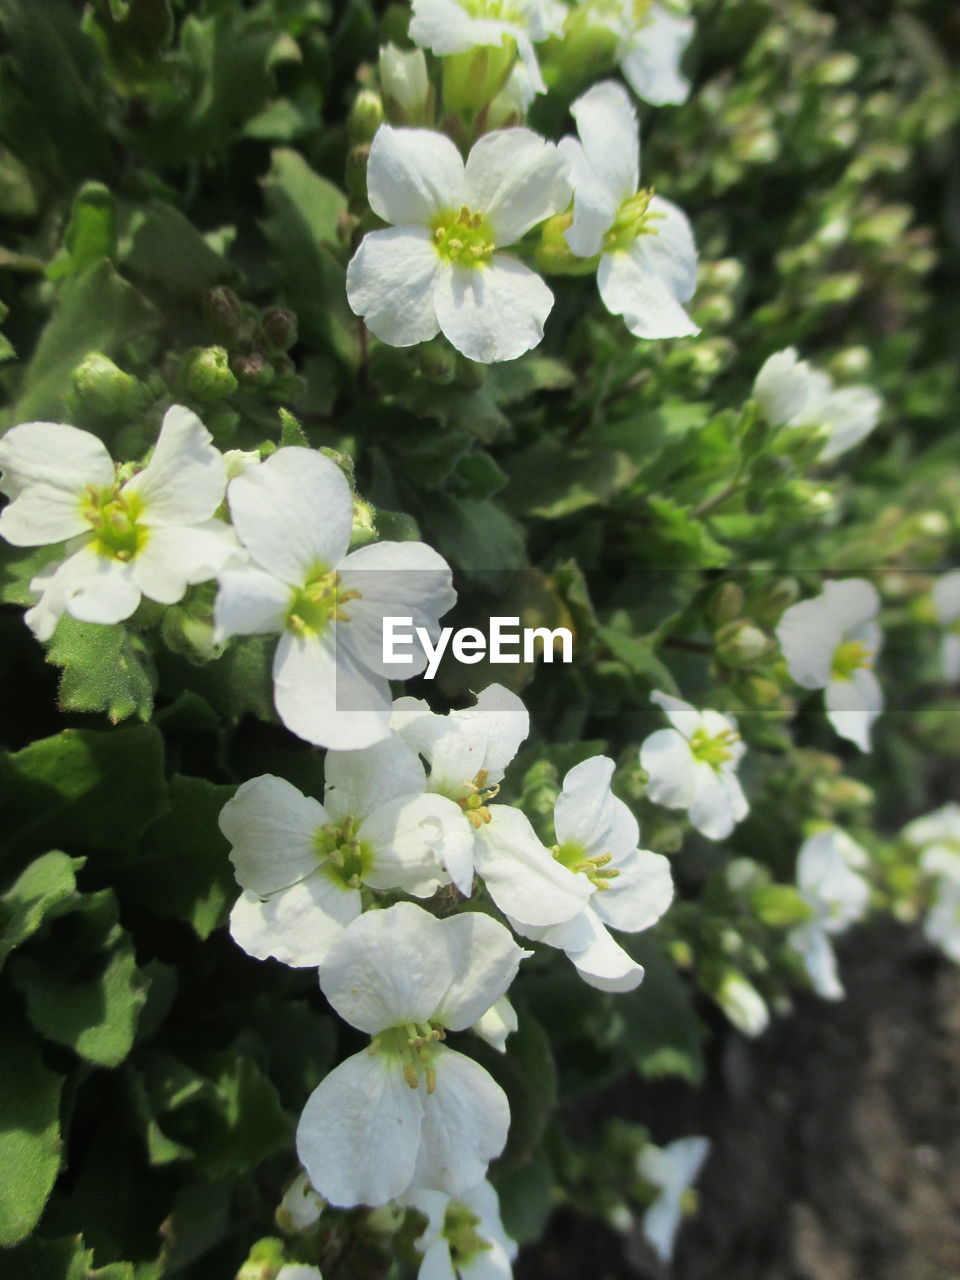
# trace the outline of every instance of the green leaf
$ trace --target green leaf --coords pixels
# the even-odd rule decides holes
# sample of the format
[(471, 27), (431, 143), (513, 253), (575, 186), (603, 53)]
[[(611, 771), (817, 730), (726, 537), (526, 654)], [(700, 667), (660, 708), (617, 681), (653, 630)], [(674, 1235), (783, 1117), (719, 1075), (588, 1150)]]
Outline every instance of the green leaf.
[(442, 553), (456, 567), (470, 571), (496, 570), (507, 571), (519, 568), (526, 563), (523, 527), (499, 507), (490, 502), (466, 498), (459, 499), (443, 493), (434, 493), (419, 514), (419, 522)]
[(702, 1081), (704, 1068), (701, 1044), (706, 1035), (706, 1029), (693, 1010), (689, 990), (655, 942), (644, 940), (631, 946), (632, 955), (645, 966), (644, 980), (635, 991), (618, 996), (616, 1008), (623, 1020), (623, 1048), (638, 1074), (647, 1080), (676, 1075), (696, 1086)]
[(74, 200), (62, 247), (47, 269), (48, 279), (55, 280), (76, 275), (101, 260), (114, 258), (116, 243), (116, 214), (113, 196), (108, 188), (98, 182), (87, 182), (81, 188)]
[(118, 246), (120, 263), (134, 277), (180, 298), (193, 299), (231, 273), (230, 265), (212, 249), (193, 223), (171, 204), (156, 200), (143, 207), (122, 206)]
[(19, 397), (14, 407), (2, 416), (6, 424), (46, 418), (61, 419), (64, 413), (64, 397), (70, 388), (70, 376), (74, 367), (93, 351), (111, 356), (126, 342), (152, 328), (158, 319), (146, 299), (118, 275), (109, 261), (103, 260), (67, 280), (60, 289), (50, 318), (40, 337), (35, 351), (24, 373)]
[(730, 562), (732, 553), (710, 536), (705, 526), (686, 508), (665, 497), (649, 497), (648, 502), (654, 517), (654, 527), (651, 533), (650, 560), (662, 567), (674, 564), (683, 568), (701, 567), (705, 568), (720, 567)]
[(35, 1039), (19, 1013), (11, 1006), (0, 1005), (0, 1246), (7, 1247), (18, 1243), (30, 1234), (39, 1219), (59, 1169), (60, 1159), (59, 1108), (62, 1079), (45, 1066)]
[(471, 1044), (471, 1054), (486, 1068), (505, 1091), (510, 1102), (511, 1124), (507, 1145), (500, 1161), (503, 1168), (522, 1166), (530, 1159), (539, 1145), (557, 1098), (557, 1075), (550, 1043), (542, 1026), (533, 1018), (519, 1011), (519, 1029), (508, 1038), (506, 1052), (501, 1054), (483, 1042)]
[(270, 248), (286, 303), (296, 312), (302, 338), (329, 347), (347, 364), (354, 367), (359, 361), (358, 323), (346, 303), (345, 270), (338, 247), (338, 223), (347, 208), (346, 196), (334, 185), (314, 172), (298, 152), (281, 147), (272, 153), (270, 170), (262, 183), (268, 215), (262, 226)]
[(51, 851), (32, 862), (0, 899), (0, 966), (8, 954), (34, 934), (46, 919), (68, 910), (76, 892), (75, 870), (82, 865), (83, 859), (73, 859), (58, 851)]
[(504, 494), (504, 501), (515, 514), (551, 519), (563, 517), (592, 506), (604, 505), (628, 487), (637, 473), (637, 468), (624, 453), (597, 449), (571, 449), (554, 440), (543, 440), (510, 460), (511, 482)]
[(247, 714), (268, 722), (276, 719), (273, 702), (272, 658), (277, 643), (274, 635), (231, 638), (223, 655), (200, 667), (177, 654), (162, 651), (156, 656), (161, 673), (161, 689), (178, 694), (186, 690), (199, 694), (211, 707), (234, 723)]
[(299, 421), (294, 415), (281, 406), (278, 411), (281, 425), (280, 447), (296, 446), (301, 447), (309, 447), (309, 441)]
[(59, 692), (60, 705), (67, 711), (104, 712), (113, 723), (135, 714), (144, 722), (150, 719), (156, 687), (156, 677), (150, 652), (142, 637), (129, 631), (121, 624), (110, 626), (80, 622), (65, 615), (59, 623), (48, 648), (48, 660), (62, 668)]

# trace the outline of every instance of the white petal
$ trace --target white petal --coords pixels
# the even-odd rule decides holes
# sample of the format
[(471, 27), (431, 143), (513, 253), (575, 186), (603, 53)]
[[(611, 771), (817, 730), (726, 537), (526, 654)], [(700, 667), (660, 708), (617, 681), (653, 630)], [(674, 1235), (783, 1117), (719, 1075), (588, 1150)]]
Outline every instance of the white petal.
[(372, 144), (367, 169), (368, 198), (372, 210), (385, 221), (400, 226), (426, 226), (439, 211), (458, 211), (462, 203), (464, 165), (456, 146), (443, 134), (427, 129), (398, 129), (385, 124), (378, 129)]
[(596, 893), (591, 900), (592, 907), (605, 924), (626, 932), (637, 932), (648, 928), (661, 918), (672, 902), (674, 889), (669, 860), (662, 855), (644, 850), (634, 850), (614, 864), (619, 876), (610, 882), (607, 890)]
[(655, 803), (670, 808), (687, 808), (692, 804), (696, 791), (696, 764), (686, 738), (677, 729), (666, 729), (657, 731), (645, 739), (640, 749), (640, 765), (649, 775), (647, 795)]
[(88, 544), (63, 563), (62, 578), (66, 611), (77, 620), (110, 625), (122, 621), (131, 616), (139, 605), (141, 596), (132, 564), (99, 555)]
[(410, 617), (411, 627), (426, 630), (435, 645), (440, 629), (439, 618), (451, 609), (456, 601), (451, 571), (445, 560), (429, 546), (420, 542), (377, 542), (351, 553), (339, 565), (341, 591), (357, 591), (358, 598), (346, 601), (344, 608), (348, 621), (341, 623), (338, 634), (341, 642), (347, 644), (358, 661), (370, 670), (388, 678), (405, 680), (422, 671), (427, 664), (420, 643), (411, 646), (415, 660), (411, 665), (384, 662), (384, 617)]
[(412, 747), (428, 760), (431, 767), (430, 781), (432, 789), (458, 796), (463, 784), (472, 781), (482, 769), (486, 771), (486, 785), (497, 785), (502, 779), (506, 769), (529, 732), (529, 716), (519, 697), (501, 684), (487, 686), (478, 696), (475, 706), (454, 711), (443, 717), (432, 712), (426, 702), (405, 696), (395, 701), (390, 723)]
[(348, 265), (346, 281), (348, 302), (355, 314), (363, 317), (368, 328), (382, 341), (394, 346), (405, 347), (429, 340), (439, 332), (439, 325), (434, 304), (434, 292), (440, 275), (449, 270), (438, 253), (429, 230), (404, 226), (370, 232), (365, 237)]
[(163, 604), (172, 604), (181, 600), (188, 586), (214, 578), (226, 564), (238, 556), (239, 546), (231, 529), (219, 520), (212, 519), (204, 524), (187, 527), (162, 527), (150, 528), (145, 541), (132, 561), (135, 580), (145, 597)]
[(24, 620), (38, 640), (45, 642), (51, 638), (61, 618), (66, 610), (66, 580), (60, 571), (64, 568), (64, 561), (47, 565), (30, 581), (30, 590), (37, 598), (35, 604), (24, 613)]
[(0, 535), (15, 546), (40, 545), (62, 541), (89, 530), (89, 524), (81, 512), (81, 500), (88, 486), (98, 489), (109, 487), (114, 480), (114, 465), (103, 443), (89, 433), (65, 424), (34, 422), (12, 427), (0, 440), (0, 468), (3, 474), (0, 490), (13, 500), (0, 515)]
[(813, 689), (825, 687), (830, 681), (833, 658), (842, 633), (839, 620), (831, 616), (829, 606), (822, 595), (813, 599), (800, 602), (786, 609), (775, 631), (791, 678), (802, 687)]
[(382, 804), (423, 792), (425, 788), (425, 771), (415, 752), (396, 734), (374, 745), (358, 751), (329, 751), (324, 759), (325, 785), (324, 804), (333, 819), (339, 823), (349, 815), (360, 820)]
[(477, 869), (496, 904), (507, 915), (523, 924), (538, 927), (562, 923), (578, 914), (592, 893), (592, 887), (585, 877), (573, 874), (561, 865), (541, 843), (525, 815), (520, 811), (504, 805), (496, 805), (491, 808), (491, 820), (477, 830), (475, 856)]
[(852, 672), (850, 679), (832, 681), (827, 685), (825, 696), (828, 719), (838, 735), (851, 741), (863, 751), (868, 752), (871, 747), (871, 727), (882, 711), (884, 702), (882, 690), (873, 671), (865, 667)]
[(599, 253), (604, 234), (613, 223), (618, 204), (598, 178), (584, 151), (582, 144), (577, 140), (567, 137), (560, 141), (557, 147), (568, 162), (574, 193), (574, 220), (564, 234), (571, 251), (580, 257), (589, 258)]
[(960, 679), (960, 635), (948, 633), (942, 637), (940, 659), (943, 678), (946, 682), (955, 683)]
[(282, 635), (275, 654), (273, 668), (275, 705), (281, 720), (287, 728), (305, 741), (339, 750), (353, 750), (369, 746), (387, 736), (390, 707), (389, 686), (385, 680), (366, 671), (355, 663), (346, 647), (338, 646), (335, 628), (324, 637), (303, 637), (288, 631)]
[(646, 1210), (643, 1217), (643, 1232), (663, 1262), (669, 1262), (673, 1251), (674, 1239), (682, 1217), (680, 1198), (661, 1194)]
[(910, 843), (920, 848), (933, 843), (944, 842), (948, 844), (955, 841), (960, 843), (960, 805), (950, 802), (935, 811), (911, 821), (903, 830), (902, 835)]
[(706, 762), (697, 762), (697, 789), (689, 810), (689, 817), (693, 826), (708, 838), (715, 840), (725, 839), (732, 831), (734, 827), (748, 813), (748, 805), (739, 781), (733, 773), (722, 770), (715, 770)]
[(474, 1255), (467, 1264), (462, 1267), (461, 1274), (464, 1280), (512, 1280), (513, 1272), (511, 1265), (511, 1256), (498, 1241), (491, 1241), (488, 1248)]
[(768, 357), (757, 374), (753, 386), (753, 396), (766, 420), (773, 425), (785, 424), (802, 412), (807, 402), (810, 388), (810, 366), (805, 362), (799, 360), (796, 348), (790, 347)]
[(257, 564), (291, 586), (301, 587), (308, 578), (333, 569), (346, 552), (352, 528), (353, 508), (350, 487), (340, 468), (326, 456), (307, 448), (285, 447), (230, 482), (228, 498), (234, 526), (241, 540)]
[(219, 818), (220, 829), (232, 846), (230, 857), (237, 881), (243, 889), (264, 897), (297, 882), (316, 870), (320, 862), (316, 848), (317, 833), (330, 821), (327, 812), (317, 800), (303, 795), (294, 785), (282, 778), (267, 774), (244, 782), (222, 809)]
[(874, 584), (864, 579), (829, 580), (825, 583), (823, 595), (824, 609), (844, 634), (853, 633), (876, 618), (880, 608), (880, 599)]
[(825, 931), (814, 923), (806, 923), (792, 930), (787, 938), (790, 946), (800, 954), (815, 991), (823, 998), (834, 1000), (842, 999), (845, 994), (838, 972), (836, 956), (831, 942)]
[(436, 1090), (424, 1098), (421, 1140), (413, 1181), (419, 1186), (440, 1190), (455, 1196), (473, 1187), (483, 1179), (490, 1161), (501, 1153), (506, 1143), (510, 1115), (506, 1095), (483, 1067), (463, 1055), (440, 1045), (433, 1052), (432, 1060), (436, 1071)]
[(655, 272), (666, 281), (675, 298), (682, 303), (688, 302), (695, 292), (697, 280), (697, 255), (692, 228), (684, 212), (672, 202), (655, 195), (650, 199), (649, 212), (657, 216), (654, 223), (656, 234), (641, 235), (634, 243), (633, 254), (649, 269)]
[(644, 242), (653, 237), (642, 236), (628, 249), (602, 255), (598, 271), (598, 288), (605, 306), (613, 315), (622, 315), (629, 330), (639, 337), (649, 339), (674, 338), (694, 335), (700, 331), (678, 302), (669, 279), (660, 273), (659, 264), (650, 263)]
[[(547, 932), (542, 940), (549, 945), (561, 946), (586, 982), (597, 989), (612, 992), (622, 992), (635, 989), (643, 979), (644, 973), (643, 967), (635, 962), (609, 934), (602, 921), (591, 906), (586, 906), (576, 921), (576, 929), (572, 930), (565, 926)], [(560, 929), (565, 931), (566, 937), (560, 937)]]
[(955, 963), (960, 964), (960, 884), (949, 878), (944, 878), (939, 885), (935, 901), (924, 921), (924, 933), (931, 942), (940, 947), (944, 954)]
[(424, 1254), (417, 1276), (417, 1280), (458, 1280), (451, 1258), (450, 1247), (445, 1238), (439, 1238), (429, 1245)]
[(248, 954), (259, 959), (273, 958), (292, 967), (316, 967), (322, 963), (347, 926), (361, 914), (361, 896), (358, 890), (350, 889), (321, 871), (316, 871), (305, 879), (276, 893), (264, 902), (256, 894), (245, 892), (238, 900), (230, 914), (230, 933), (236, 943)]
[(530, 954), (517, 946), (508, 930), (496, 920), (479, 912), (466, 912), (445, 918), (442, 922), (445, 941), (449, 951), (448, 971), (454, 975), (436, 1010), (435, 1017), (446, 1027), (454, 1031), (463, 1030), (475, 1023), (508, 989), (517, 973), (521, 961)]
[(518, 1020), (516, 1012), (508, 997), (504, 995), (492, 1005), (470, 1028), (473, 1032), (499, 1052), (505, 1052), (508, 1036), (518, 1029)]
[(533, 227), (568, 205), (572, 194), (565, 160), (554, 145), (526, 128), (511, 128), (487, 133), (471, 149), (465, 168), (463, 199), (468, 208), (486, 215), (494, 228), (496, 245), (511, 245)]
[(574, 842), (581, 845), (592, 855), (611, 854), (616, 860), (635, 850), (639, 841), (639, 827), (636, 819), (626, 804), (613, 795), (609, 785), (616, 765), (606, 756), (597, 756), (581, 762), (567, 773), (554, 812), (555, 831), (559, 843)]
[(489, 1241), (500, 1246), (509, 1259), (514, 1258), (518, 1251), (516, 1242), (506, 1235), (501, 1221), (500, 1204), (497, 1193), (488, 1181), (483, 1181), (474, 1188), (461, 1194), (459, 1198), (480, 1220), (480, 1234)]
[(575, 101), (570, 109), (587, 159), (595, 173), (597, 181), (616, 207), (637, 192), (639, 184), (639, 130), (635, 111), (625, 88), (610, 80), (597, 84)]
[(373, 1035), (385, 1029), (410, 1023), (422, 1023), (431, 1019), (449, 983), (448, 952), (441, 921), (414, 904), (401, 902), (384, 910), (368, 911), (354, 922), (331, 951), (319, 971), (321, 989), (341, 1017), (359, 1029)]
[(471, 16), (457, 0), (414, 0), (409, 31), (410, 39), (440, 56), (465, 52), (472, 48), (488, 46), (500, 47), (505, 40), (523, 32), (513, 23)]
[(820, 461), (830, 461), (860, 443), (876, 427), (883, 405), (882, 398), (871, 388), (864, 385), (839, 389), (832, 393), (825, 403), (822, 414), (823, 423), (828, 427), (830, 434), (820, 454)]
[(423, 1114), (422, 1091), (409, 1088), (398, 1064), (381, 1054), (363, 1051), (346, 1060), (325, 1077), (309, 1097), (299, 1121), (296, 1140), (298, 1156), (316, 1190), (336, 1207), (349, 1207), (357, 1204), (380, 1205), (402, 1193), (410, 1184), (415, 1167)]
[(620, 56), (623, 74), (639, 97), (654, 105), (680, 104), (685, 101), (689, 92), (689, 81), (680, 73), (679, 64), (684, 51), (693, 34), (694, 24), (691, 19), (673, 15), (663, 4), (654, 4), (645, 23), (621, 51)]
[(540, 277), (518, 260), (502, 253), (495, 253), (487, 265), (474, 268), (456, 267), (438, 281), (435, 297), (436, 314), (442, 331), (455, 348), (471, 359), (482, 364), (515, 359), (540, 343), (546, 319), (553, 305), (553, 294)]
[(932, 594), (937, 620), (943, 626), (949, 626), (960, 618), (960, 570), (955, 570), (940, 575), (932, 588)]
[(225, 463), (220, 453), (212, 444), (212, 437), (195, 413), (181, 405), (174, 405), (165, 414), (155, 450), (146, 468), (123, 486), (124, 494), (138, 493), (144, 504), (142, 522), (149, 525), (196, 525), (209, 519), (223, 500), (227, 480)]
[(445, 798), (428, 794), (420, 794), (392, 800), (374, 809), (362, 822), (358, 835), (362, 842), (368, 843), (375, 853), (373, 864), (365, 876), (365, 882), (375, 889), (401, 889), (417, 897), (429, 897), (446, 881), (444, 855), (447, 842), (456, 843), (462, 855), (464, 848), (469, 859), (472, 854), (472, 842), (467, 824), (457, 806)]
[(215, 637), (218, 644), (236, 635), (269, 634), (283, 632), (287, 614), (292, 604), (293, 594), (290, 587), (272, 574), (251, 565), (221, 572), (218, 579), (219, 587), (214, 607)]
[(703, 717), (697, 709), (687, 702), (658, 690), (653, 690), (650, 695), (650, 699), (662, 709), (673, 727), (679, 731), (685, 738), (690, 738), (703, 727)]

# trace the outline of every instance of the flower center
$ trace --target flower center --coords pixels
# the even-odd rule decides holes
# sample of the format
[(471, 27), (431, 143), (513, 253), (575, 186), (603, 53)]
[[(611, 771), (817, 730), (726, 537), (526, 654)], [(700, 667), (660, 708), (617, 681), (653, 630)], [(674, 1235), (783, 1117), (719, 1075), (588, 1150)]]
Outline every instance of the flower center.
[(477, 1228), (480, 1224), (480, 1219), (465, 1203), (458, 1201), (451, 1201), (446, 1208), (441, 1234), (447, 1240), (453, 1265), (456, 1269), (466, 1264), (480, 1252), (491, 1248), (491, 1243), (478, 1233)]
[(480, 769), (473, 779), (464, 780), (460, 787), (455, 789), (457, 793), (450, 796), (461, 808), (473, 827), (477, 829), (492, 820), (487, 804), (496, 797), (500, 789), (499, 784), (488, 785), (488, 770)]
[(698, 729), (689, 740), (690, 751), (696, 759), (707, 763), (716, 770), (734, 757), (734, 744), (739, 741), (739, 735), (734, 729), (727, 729), (714, 736), (709, 735), (704, 729)]
[(604, 236), (603, 248), (606, 253), (627, 250), (640, 235), (657, 234), (657, 228), (651, 224), (657, 220), (662, 220), (666, 215), (649, 209), (650, 202), (654, 194), (654, 189), (650, 188), (640, 190), (622, 202), (613, 223)]
[(482, 214), (462, 206), (459, 213), (443, 212), (431, 224), (435, 247), (441, 257), (458, 265), (475, 268), (485, 265), (494, 251), (495, 243), (493, 230), (487, 218)]
[(445, 1029), (436, 1022), (411, 1023), (386, 1029), (373, 1039), (367, 1051), (372, 1054), (381, 1053), (401, 1064), (405, 1081), (411, 1089), (418, 1089), (421, 1077), (425, 1080), (427, 1092), (434, 1093), (436, 1086), (436, 1071), (432, 1063), (433, 1050), (437, 1043), (445, 1039)]
[(356, 835), (359, 823), (349, 815), (339, 824), (327, 824), (315, 833), (314, 845), (317, 858), (324, 864), (324, 870), (329, 877), (349, 889), (359, 889), (373, 862), (373, 851), (369, 845), (361, 842)]
[(496, 20), (525, 24), (525, 17), (521, 6), (509, 0), (461, 0), (461, 5), (471, 17), (490, 20)]
[(633, 25), (638, 28), (646, 24), (652, 4), (653, 0), (632, 0), (632, 15)]
[(349, 621), (349, 616), (342, 607), (348, 600), (360, 598), (360, 593), (354, 590), (341, 590), (339, 576), (335, 571), (317, 570), (308, 580), (304, 586), (293, 591), (287, 614), (287, 626), (295, 632), (322, 635), (328, 628), (331, 620), (344, 622)]
[(849, 641), (839, 645), (834, 653), (832, 663), (832, 675), (835, 680), (849, 680), (857, 670), (872, 667), (874, 654), (862, 641)]
[(619, 871), (608, 866), (612, 859), (612, 854), (588, 855), (586, 848), (577, 842), (567, 842), (552, 846), (551, 851), (555, 859), (572, 872), (586, 875), (591, 884), (598, 890), (603, 891), (611, 888), (610, 882), (619, 876)]
[(148, 529), (137, 520), (143, 509), (142, 502), (137, 494), (126, 495), (116, 486), (101, 491), (91, 486), (87, 490), (83, 506), (83, 515), (94, 531), (94, 546), (99, 555), (125, 562), (131, 561), (142, 548), (148, 536)]

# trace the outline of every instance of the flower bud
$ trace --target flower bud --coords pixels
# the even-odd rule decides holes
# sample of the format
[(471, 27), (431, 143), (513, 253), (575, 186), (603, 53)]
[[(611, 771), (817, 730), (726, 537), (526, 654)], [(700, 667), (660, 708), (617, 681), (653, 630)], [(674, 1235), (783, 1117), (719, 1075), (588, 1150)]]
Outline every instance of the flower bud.
[(375, 539), (377, 535), (376, 518), (376, 512), (374, 507), (366, 501), (354, 496), (353, 501), (353, 519), (350, 542), (351, 549), (363, 546)]
[(241, 1266), (236, 1275), (236, 1280), (274, 1280), (285, 1263), (283, 1242), (276, 1238), (265, 1238), (256, 1242), (251, 1249), (247, 1259)]
[(180, 376), (183, 387), (188, 396), (199, 401), (210, 402), (229, 396), (237, 390), (238, 382), (230, 368), (227, 350), (219, 345), (206, 348), (195, 348), (186, 353), (181, 365)]
[(237, 294), (231, 289), (225, 286), (217, 286), (210, 289), (203, 295), (202, 306), (206, 321), (216, 333), (226, 339), (236, 336), (244, 320), (243, 306)]
[(439, 336), (419, 345), (416, 350), (418, 366), (424, 377), (435, 384), (444, 385), (453, 381), (457, 371), (457, 354), (447, 341)]
[(371, 143), (384, 118), (384, 109), (383, 102), (379, 94), (372, 89), (360, 89), (354, 100), (349, 113), (347, 128), (349, 141), (354, 145)]
[(297, 342), (298, 332), (297, 316), (291, 311), (282, 307), (270, 307), (264, 311), (261, 320), (261, 328), (268, 347), (272, 352), (286, 352)]
[(367, 197), (367, 168), (370, 151), (370, 143), (365, 143), (352, 146), (347, 154), (345, 169), (345, 184), (348, 192), (354, 199), (365, 201)]
[(457, 359), (457, 380), (459, 385), (469, 390), (475, 390), (482, 386), (487, 376), (487, 366), (458, 354)]
[(750, 893), (748, 901), (751, 909), (762, 923), (772, 928), (786, 928), (799, 923), (808, 918), (811, 913), (810, 908), (793, 885), (771, 884), (757, 888)]
[(541, 227), (540, 240), (535, 249), (535, 264), (540, 272), (547, 274), (582, 275), (591, 274), (596, 268), (596, 258), (586, 259), (574, 255), (567, 242), (565, 233), (574, 220), (571, 212), (563, 212), (548, 218)]
[(820, 60), (811, 67), (811, 76), (813, 83), (825, 86), (837, 86), (848, 83), (857, 73), (859, 66), (857, 58), (849, 53), (841, 52)]
[(771, 643), (766, 635), (748, 620), (743, 619), (732, 622), (721, 628), (716, 635), (716, 646), (718, 658), (726, 665), (735, 667), (750, 666), (769, 654), (771, 647)]
[(272, 365), (264, 354), (258, 351), (235, 355), (229, 363), (238, 381), (246, 385), (262, 388), (270, 385), (275, 380), (275, 371)]
[(727, 581), (720, 585), (711, 598), (708, 607), (708, 612), (712, 621), (717, 624), (723, 624), (731, 622), (738, 618), (742, 612), (744, 604), (744, 594), (738, 583), (731, 581)]
[(711, 986), (711, 993), (733, 1025), (746, 1036), (755, 1037), (763, 1033), (769, 1025), (769, 1013), (766, 1003), (757, 988), (738, 971), (732, 968), (723, 971)]
[(613, 24), (605, 19), (600, 6), (584, 3), (571, 8), (565, 23), (562, 39), (550, 42), (541, 61), (541, 65), (555, 70), (557, 87), (564, 91), (578, 89), (588, 73), (594, 80), (615, 66), (617, 52), (618, 36)]
[(431, 123), (434, 113), (434, 93), (428, 75), (423, 49), (403, 50), (389, 43), (380, 49), (379, 72), (383, 94), (390, 120), (394, 124), (408, 126), (422, 126)]
[(119, 368), (114, 362), (100, 353), (92, 352), (73, 370), (72, 377), (73, 387), (82, 406), (96, 415), (106, 417), (131, 413), (142, 404), (143, 392), (137, 379)]

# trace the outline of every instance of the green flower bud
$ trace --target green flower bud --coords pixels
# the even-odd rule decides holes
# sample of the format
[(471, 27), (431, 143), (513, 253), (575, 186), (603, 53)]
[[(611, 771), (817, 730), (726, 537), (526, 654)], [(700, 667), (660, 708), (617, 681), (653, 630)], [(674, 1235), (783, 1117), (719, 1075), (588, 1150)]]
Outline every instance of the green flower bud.
[(379, 127), (384, 122), (384, 106), (380, 95), (372, 89), (361, 89), (353, 101), (348, 117), (348, 139), (354, 145), (371, 143)]
[(345, 183), (348, 193), (357, 200), (366, 201), (367, 195), (367, 167), (369, 159), (370, 149), (370, 143), (356, 144), (348, 151), (346, 160), (345, 173)]
[(273, 1280), (285, 1263), (283, 1242), (275, 1238), (264, 1238), (253, 1245), (246, 1260), (237, 1272), (236, 1280)]
[(139, 408), (143, 400), (143, 391), (137, 379), (119, 368), (113, 361), (100, 353), (92, 352), (73, 370), (72, 377), (73, 387), (82, 406), (96, 415), (106, 417), (129, 414)]
[(716, 635), (716, 646), (718, 658), (726, 665), (734, 667), (743, 667), (750, 666), (769, 655), (772, 647), (771, 642), (765, 634), (747, 619), (732, 622), (721, 628)]
[(857, 379), (868, 375), (872, 362), (871, 354), (867, 348), (863, 346), (848, 347), (835, 355), (830, 361), (827, 367), (832, 376), (841, 381)]
[(354, 496), (353, 501), (353, 521), (350, 542), (351, 549), (363, 546), (375, 539), (377, 535), (376, 518), (376, 512), (374, 507), (366, 501)]
[(271, 307), (264, 311), (261, 320), (261, 328), (268, 347), (272, 352), (286, 352), (296, 343), (298, 336), (297, 316), (291, 311), (282, 307)]
[(254, 351), (249, 353), (234, 355), (230, 362), (231, 367), (239, 382), (245, 385), (263, 388), (272, 384), (275, 378), (275, 370), (263, 352)]
[(180, 376), (183, 387), (188, 396), (199, 401), (210, 402), (227, 397), (237, 390), (237, 380), (230, 368), (228, 354), (225, 348), (218, 346), (204, 348), (195, 348), (186, 353), (181, 365)]
[(808, 919), (812, 911), (794, 886), (782, 884), (772, 884), (755, 889), (749, 894), (748, 902), (751, 909), (762, 923), (772, 928), (786, 928)]
[(771, 624), (777, 621), (785, 610), (799, 599), (801, 593), (799, 584), (792, 578), (782, 578), (767, 585), (756, 599), (754, 613), (765, 623)]
[(842, 52), (820, 60), (814, 64), (811, 70), (811, 77), (814, 83), (824, 86), (837, 86), (848, 83), (856, 74), (859, 68), (859, 63), (856, 57), (851, 54)]
[(368, 1211), (364, 1220), (365, 1227), (372, 1232), (379, 1235), (391, 1235), (397, 1232), (403, 1224), (405, 1216), (405, 1208), (393, 1202), (389, 1203), (378, 1208)]
[(752, 676), (737, 685), (738, 692), (745, 703), (758, 710), (770, 710), (779, 705), (782, 699), (782, 691), (775, 681), (759, 676)]
[(475, 390), (482, 386), (487, 376), (487, 366), (458, 354), (457, 359), (457, 381), (464, 389)]
[(744, 594), (741, 587), (735, 582), (729, 581), (720, 585), (714, 593), (708, 605), (708, 615), (715, 624), (725, 624), (733, 621), (741, 615), (744, 604)]
[(438, 336), (430, 341), (422, 343), (416, 348), (418, 366), (422, 375), (435, 384), (444, 385), (453, 381), (457, 371), (457, 354), (446, 340)]
[(239, 298), (233, 290), (225, 286), (216, 286), (205, 293), (202, 300), (202, 308), (207, 322), (216, 333), (226, 339), (235, 338), (244, 322), (244, 308)]

